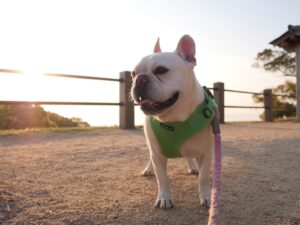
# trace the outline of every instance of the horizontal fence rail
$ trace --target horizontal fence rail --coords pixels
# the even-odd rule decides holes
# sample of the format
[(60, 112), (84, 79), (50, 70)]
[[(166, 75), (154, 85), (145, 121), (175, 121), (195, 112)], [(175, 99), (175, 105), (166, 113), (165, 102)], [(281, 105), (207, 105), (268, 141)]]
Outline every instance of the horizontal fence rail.
[(226, 105), (223, 107), (228, 108), (239, 108), (254, 109), (263, 109), (266, 107), (262, 106), (232, 106), (228, 105), (230, 106)]
[(70, 78), (81, 79), (97, 80), (106, 81), (110, 81), (121, 82), (124, 80), (120, 79), (109, 78), (101, 77), (87, 76), (75, 75), (65, 74), (49, 73), (44, 73), (45, 76), (56, 77)]
[(239, 93), (244, 94), (248, 94), (259, 95), (263, 95), (263, 93), (252, 92), (246, 91), (233, 90), (229, 89), (224, 89), (225, 92)]
[[(119, 95), (120, 102), (71, 102), (49, 101), (0, 101), (0, 104), (11, 105), (68, 105), (97, 106), (119, 106), (119, 124), (120, 128), (125, 129), (129, 129), (134, 128), (134, 106), (138, 106), (133, 101), (129, 99), (132, 82), (131, 73), (130, 71), (124, 71), (119, 74), (119, 79), (115, 78), (111, 78), (92, 76), (86, 76), (70, 74), (54, 73), (41, 73), (41, 75), (52, 77), (57, 77), (77, 79), (83, 79), (104, 81), (119, 82), (120, 97)], [(224, 83), (219, 82), (214, 84), (213, 88), (207, 88), (212, 91), (216, 102), (217, 102), (220, 118), (220, 122), (223, 123), (225, 122), (225, 116), (224, 109), (227, 108), (254, 109), (264, 109), (265, 119), (267, 121), (273, 121), (273, 113), (272, 113), (274, 109), (286, 109), (283, 107), (273, 107), (272, 102), (273, 96), (280, 97), (290, 97), (292, 96), (279, 94), (273, 95), (271, 89), (265, 89), (263, 93), (258, 92), (254, 92), (238, 90), (226, 89), (224, 87)], [(262, 95), (264, 100), (264, 106), (248, 106), (226, 105), (224, 100), (225, 92), (229, 92), (234, 93), (241, 94)], [(25, 72), (20, 70), (4, 69), (0, 69), (0, 73), (13, 73), (24, 74)]]
[[(74, 75), (70, 74), (52, 73), (41, 73), (41, 75), (43, 75), (53, 77), (73, 78), (76, 79), (82, 79), (97, 80), (106, 81), (123, 82), (123, 80), (122, 79), (106, 78), (104, 77), (90, 76)], [(0, 69), (0, 73), (15, 73), (22, 74), (26, 73), (26, 72), (19, 70), (4, 69)]]
[(94, 106), (121, 106), (124, 104), (120, 103), (116, 103), (98, 102), (66, 102), (48, 101), (0, 101), (0, 104), (11, 105), (84, 105), (89, 106), (87, 105)]

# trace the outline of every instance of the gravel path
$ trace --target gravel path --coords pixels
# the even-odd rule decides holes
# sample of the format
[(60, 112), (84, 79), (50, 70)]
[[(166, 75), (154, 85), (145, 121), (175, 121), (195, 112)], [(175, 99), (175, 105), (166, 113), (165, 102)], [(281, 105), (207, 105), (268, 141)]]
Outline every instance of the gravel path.
[[(161, 210), (153, 208), (157, 190), (155, 177), (143, 178), (140, 174), (148, 159), (148, 152), (142, 130), (99, 129), (94, 131), (84, 131), (0, 136), (0, 224), (73, 224), (100, 224), (151, 225), (155, 224), (166, 225), (205, 225), (207, 221), (208, 211), (199, 205), (196, 176), (187, 175), (186, 162), (182, 159), (170, 160), (168, 172), (171, 180), (175, 208), (168, 210)], [(220, 224), (229, 225), (300, 225), (300, 124), (292, 123), (233, 123), (222, 126), (223, 136), (223, 163), (221, 197), (221, 213)]]

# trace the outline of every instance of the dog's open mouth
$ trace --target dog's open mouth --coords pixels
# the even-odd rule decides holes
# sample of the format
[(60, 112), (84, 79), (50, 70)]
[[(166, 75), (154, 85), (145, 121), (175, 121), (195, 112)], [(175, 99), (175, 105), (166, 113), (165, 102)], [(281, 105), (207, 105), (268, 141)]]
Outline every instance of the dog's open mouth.
[(141, 110), (146, 114), (150, 115), (154, 115), (159, 113), (170, 107), (175, 104), (175, 103), (178, 99), (179, 95), (179, 92), (176, 92), (176, 93), (172, 95), (172, 97), (167, 100), (162, 102), (158, 102), (148, 98), (139, 97), (139, 99), (138, 103), (141, 107)]

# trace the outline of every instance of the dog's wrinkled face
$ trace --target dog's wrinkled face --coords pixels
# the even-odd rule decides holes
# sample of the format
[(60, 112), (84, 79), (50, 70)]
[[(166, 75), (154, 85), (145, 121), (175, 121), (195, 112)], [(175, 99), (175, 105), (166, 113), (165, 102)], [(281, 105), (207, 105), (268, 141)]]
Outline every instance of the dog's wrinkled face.
[(143, 58), (132, 73), (133, 78), (134, 82), (133, 83), (132, 96), (135, 102), (139, 104), (143, 112), (148, 115), (156, 115), (169, 108), (176, 104), (180, 97), (182, 86), (181, 88), (184, 71), (184, 64), (181, 59), (177, 54), (171, 53), (157, 53)]
[[(150, 55), (143, 58), (133, 71), (132, 73), (133, 83), (131, 91), (131, 95), (134, 101), (141, 106), (142, 111), (147, 115), (157, 115), (170, 109), (173, 108), (182, 101), (188, 91), (189, 75), (193, 70), (195, 63), (195, 59), (194, 57), (195, 51), (190, 49), (190, 47), (195, 48), (194, 43), (190, 37), (186, 35), (185, 40), (181, 39), (175, 52), (161, 53), (158, 43), (156, 44), (155, 49), (156, 53)], [(188, 54), (187, 51), (192, 52), (192, 54)], [(191, 46), (187, 44), (191, 44)]]

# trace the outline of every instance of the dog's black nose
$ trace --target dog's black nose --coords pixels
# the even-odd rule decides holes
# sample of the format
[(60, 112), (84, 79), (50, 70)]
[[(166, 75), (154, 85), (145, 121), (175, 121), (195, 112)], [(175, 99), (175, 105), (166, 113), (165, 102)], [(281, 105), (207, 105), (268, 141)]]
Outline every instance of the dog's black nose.
[(143, 74), (140, 75), (139, 74), (136, 80), (136, 85), (140, 87), (143, 87), (148, 83), (149, 79), (147, 75)]

